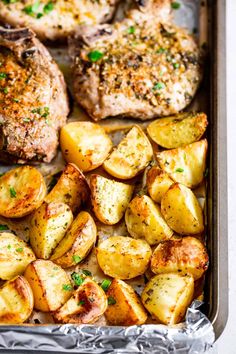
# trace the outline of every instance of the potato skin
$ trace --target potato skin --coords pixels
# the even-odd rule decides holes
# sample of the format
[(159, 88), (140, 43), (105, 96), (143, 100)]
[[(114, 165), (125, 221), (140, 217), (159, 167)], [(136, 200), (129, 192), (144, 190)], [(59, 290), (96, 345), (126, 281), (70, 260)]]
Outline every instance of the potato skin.
[(182, 235), (192, 235), (200, 233), (204, 231), (203, 212), (196, 197), (192, 191), (188, 188), (183, 185), (176, 183), (171, 186), (162, 199), (161, 204), (161, 211), (168, 225), (176, 232)]
[(152, 252), (150, 247), (146, 241), (142, 240), (137, 240), (130, 237), (118, 236), (113, 236), (100, 243), (100, 244), (97, 248), (97, 257), (98, 263), (104, 273), (114, 278), (123, 279), (130, 279), (138, 276), (144, 274), (148, 267)]
[(71, 266), (76, 265), (74, 256), (79, 257), (81, 261), (85, 258), (91, 249), (94, 245), (96, 241), (97, 235), (97, 230), (96, 225), (91, 215), (87, 212), (82, 211), (78, 215), (71, 225), (64, 238), (60, 242), (58, 246), (55, 249), (50, 259), (63, 268), (66, 268)]
[(185, 112), (174, 116), (163, 118), (156, 120), (150, 124), (147, 128), (148, 133), (152, 140), (162, 147), (169, 149), (175, 148), (189, 144), (199, 140), (202, 136), (206, 130), (208, 123), (206, 113)]
[(22, 240), (20, 238), (9, 232), (1, 232), (0, 235), (0, 278), (4, 280), (9, 280), (13, 278), (18, 275), (22, 274), (29, 263), (35, 260), (35, 256), (31, 248)]
[(194, 278), (196, 280), (202, 277), (204, 273), (207, 269), (209, 260), (205, 246), (197, 239), (193, 237), (189, 236), (178, 239), (174, 239), (162, 242), (155, 249), (151, 259), (151, 269), (153, 273), (157, 274), (178, 272), (180, 274), (191, 274)]
[(161, 241), (165, 240), (169, 238), (173, 235), (173, 232), (167, 224), (161, 214), (159, 206), (154, 203), (151, 198), (145, 195), (140, 196), (136, 196), (130, 203), (126, 211), (125, 218), (126, 224), (128, 231), (132, 237), (137, 238), (142, 238), (146, 240), (150, 245), (154, 245)]
[(87, 182), (83, 174), (75, 164), (68, 163), (65, 168), (60, 177), (57, 183), (46, 197), (45, 200), (48, 203), (55, 202), (59, 202), (67, 204), (70, 208), (74, 214), (77, 213), (82, 204), (86, 202), (90, 194), (90, 190)]
[(71, 297), (59, 310), (54, 313), (54, 317), (57, 322), (61, 323), (84, 324), (88, 324), (96, 322), (101, 315), (106, 311), (107, 307), (107, 299), (105, 294), (101, 287), (94, 281), (90, 278), (86, 278), (82, 284), (78, 289), (74, 291)]
[(66, 161), (74, 163), (83, 171), (90, 171), (96, 168), (101, 165), (108, 155), (112, 147), (112, 143), (110, 138), (106, 133), (103, 127), (97, 124), (90, 122), (71, 122), (66, 125), (61, 129), (60, 140), (60, 144), (63, 155)]
[(141, 295), (142, 301), (145, 307), (149, 312), (152, 316), (164, 324), (171, 325), (179, 323), (184, 317), (187, 308), (190, 304), (193, 298), (194, 288), (194, 278), (190, 275), (185, 275), (185, 276), (175, 273), (169, 273), (165, 274), (160, 274), (153, 277), (146, 285)]
[(46, 194), (46, 187), (43, 176), (41, 174), (37, 169), (31, 166), (23, 166), (10, 170), (0, 177), (0, 215), (9, 218), (19, 218), (25, 216), (29, 214), (35, 210), (41, 205)]
[(34, 301), (33, 294), (29, 284), (27, 280), (22, 276), (18, 276), (5, 283), (0, 289), (0, 324), (20, 324), (26, 321), (30, 316), (33, 309)]
[(153, 166), (147, 173), (147, 187), (148, 193), (154, 202), (160, 204), (163, 196), (174, 182), (168, 174), (157, 166)]
[(30, 229), (30, 243), (37, 257), (38, 258), (49, 259), (53, 251), (64, 236), (69, 227), (73, 220), (73, 215), (70, 209), (66, 204), (62, 203), (50, 203), (44, 202), (38, 210), (34, 214), (31, 220)]
[(118, 146), (114, 149), (103, 165), (104, 169), (110, 174), (115, 177), (121, 179), (129, 179), (135, 177), (139, 173), (144, 170), (151, 160), (153, 155), (152, 145), (143, 131), (139, 126), (135, 125), (122, 140)]
[(70, 280), (68, 276), (64, 270), (60, 267), (49, 260), (40, 260), (38, 259), (27, 266), (24, 275), (28, 281), (30, 285), (33, 292), (34, 298), (34, 307), (38, 310), (45, 312), (54, 311), (61, 307), (69, 298), (72, 294), (72, 288)]
[(130, 201), (134, 190), (134, 186), (113, 180), (108, 179), (102, 176), (93, 174), (90, 178), (91, 196), (91, 200), (94, 212), (96, 216), (99, 220), (105, 224), (109, 225), (113, 225), (117, 223), (121, 220)]
[(145, 323), (147, 319), (147, 314), (139, 298), (135, 292), (132, 287), (123, 281), (118, 279), (113, 279), (113, 280), (106, 294), (108, 298), (111, 297), (117, 302), (114, 304), (108, 305), (105, 315), (106, 319), (110, 325), (122, 326), (137, 325), (141, 325)]

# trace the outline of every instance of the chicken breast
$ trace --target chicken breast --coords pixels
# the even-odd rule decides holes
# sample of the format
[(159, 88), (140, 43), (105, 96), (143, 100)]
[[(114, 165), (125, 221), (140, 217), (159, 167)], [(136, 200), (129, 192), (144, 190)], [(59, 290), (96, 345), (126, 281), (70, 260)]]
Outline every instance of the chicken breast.
[(74, 95), (79, 104), (83, 106), (95, 121), (113, 116), (120, 116), (138, 118), (143, 120), (174, 114), (185, 108), (191, 101), (200, 83), (202, 74), (202, 58), (200, 50), (193, 37), (184, 30), (171, 23), (171, 0), (145, 0), (137, 1), (138, 7), (130, 10), (124, 20), (111, 25), (102, 25), (94, 27), (88, 26), (81, 26), (75, 37), (70, 40), (70, 52), (74, 59)]
[(28, 27), (35, 31), (35, 32), (41, 40), (65, 40), (67, 36), (75, 32), (78, 25), (83, 24), (98, 24), (108, 21), (113, 15), (116, 3), (120, 0), (2, 0), (0, 3), (0, 21), (15, 26)]
[(60, 128), (65, 124), (69, 110), (67, 91), (63, 76), (55, 62), (54, 62), (46, 48), (42, 45), (31, 30), (27, 29), (21, 29), (11, 30), (0, 27), (0, 137), (0, 160), (7, 162), (15, 162), (22, 163), (26, 161), (39, 161), (50, 162), (56, 153), (58, 145), (58, 133)]

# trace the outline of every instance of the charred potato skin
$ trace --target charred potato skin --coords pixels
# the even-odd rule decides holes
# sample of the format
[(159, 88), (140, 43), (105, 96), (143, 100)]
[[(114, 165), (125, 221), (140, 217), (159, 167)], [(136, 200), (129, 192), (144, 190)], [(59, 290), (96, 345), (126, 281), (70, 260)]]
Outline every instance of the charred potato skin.
[(4, 280), (9, 280), (23, 273), (25, 269), (29, 263), (35, 260), (35, 256), (33, 252), (29, 246), (22, 240), (20, 238), (9, 232), (2, 232), (0, 235), (0, 278)]
[(23, 217), (29, 214), (35, 210), (41, 205), (46, 194), (46, 185), (43, 177), (39, 171), (35, 167), (31, 166), (22, 166), (17, 168), (10, 170), (0, 177), (0, 197), (1, 201), (0, 208), (0, 215), (9, 218), (18, 218)]
[(148, 170), (147, 175), (147, 187), (148, 193), (152, 199), (154, 201), (159, 204), (161, 203), (161, 200), (163, 196), (174, 182), (168, 174), (157, 166), (154, 166)]
[(29, 264), (25, 271), (24, 276), (28, 281), (31, 287), (34, 297), (34, 307), (38, 310), (44, 312), (55, 311), (63, 305), (69, 298), (72, 294), (72, 290), (64, 289), (64, 285), (71, 285), (70, 279), (64, 270), (49, 260), (41, 260), (39, 259)]
[(196, 280), (202, 277), (208, 267), (209, 260), (207, 252), (205, 247), (197, 238), (187, 236), (179, 239), (173, 239), (160, 243), (156, 248), (153, 253), (151, 260), (151, 269), (153, 273), (157, 274), (178, 272), (180, 274), (191, 274), (194, 278)]
[(59, 310), (54, 313), (55, 320), (59, 323), (85, 324), (93, 323), (97, 321), (99, 317), (103, 315), (107, 308), (107, 300), (106, 295), (100, 286), (94, 281), (88, 277), (77, 290), (74, 291), (70, 299)]
[(62, 203), (50, 203), (44, 202), (38, 210), (34, 214), (32, 217), (30, 227), (30, 243), (33, 250), (38, 258), (49, 259), (53, 251), (64, 236), (70, 225), (73, 219), (73, 215), (70, 209), (66, 204)]
[(90, 190), (87, 182), (83, 174), (75, 164), (68, 163), (65, 168), (60, 177), (57, 183), (46, 197), (45, 200), (48, 203), (55, 202), (59, 202), (67, 204), (70, 208), (74, 214), (78, 212), (81, 205), (85, 203), (88, 199), (90, 194)]
[(103, 272), (108, 275), (114, 278), (121, 279), (131, 279), (140, 275), (144, 274), (147, 269), (148, 268), (152, 252), (150, 247), (148, 243), (144, 240), (137, 240), (130, 237), (118, 236), (113, 236), (108, 239), (100, 243), (96, 250), (98, 263)]
[(79, 257), (81, 261), (86, 257), (94, 245), (96, 241), (97, 235), (97, 230), (96, 225), (91, 215), (87, 212), (83, 212), (85, 211), (79, 213), (75, 220), (74, 220), (65, 236), (61, 241), (54, 251), (51, 259), (55, 263), (59, 265), (63, 268), (66, 268), (75, 265), (74, 257), (75, 255)]
[(145, 323), (147, 319), (147, 314), (139, 298), (135, 292), (132, 287), (123, 281), (118, 279), (113, 279), (113, 280), (106, 294), (108, 298), (112, 297), (117, 303), (109, 305), (105, 313), (105, 317), (109, 324), (113, 325), (120, 326), (141, 325)]
[(32, 291), (28, 282), (24, 277), (20, 275), (5, 283), (0, 289), (0, 324), (20, 324), (24, 322), (28, 319), (31, 314), (33, 310), (34, 300)]

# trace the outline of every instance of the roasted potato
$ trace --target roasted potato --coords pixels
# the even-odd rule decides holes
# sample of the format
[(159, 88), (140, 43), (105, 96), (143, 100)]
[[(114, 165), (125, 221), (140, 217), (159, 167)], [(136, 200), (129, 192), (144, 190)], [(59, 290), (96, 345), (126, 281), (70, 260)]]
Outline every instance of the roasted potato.
[(92, 175), (90, 179), (91, 195), (92, 205), (96, 216), (99, 220), (105, 224), (112, 225), (117, 223), (121, 220), (130, 201), (133, 193), (134, 187), (128, 184), (121, 183), (114, 180), (111, 180), (99, 175)]
[(22, 274), (29, 263), (35, 260), (35, 256), (33, 252), (29, 246), (22, 240), (20, 238), (9, 232), (2, 232), (0, 235), (0, 278), (4, 280), (9, 280), (18, 275)]
[(51, 259), (57, 264), (64, 268), (72, 266), (78, 263), (84, 259), (87, 255), (95, 243), (97, 235), (97, 230), (96, 225), (91, 215), (87, 212), (84, 211), (79, 213), (77, 217), (71, 225), (64, 238), (60, 242), (52, 254)]
[(31, 220), (30, 229), (29, 231), (30, 235), (30, 243), (34, 252), (38, 258), (49, 259), (52, 253), (64, 236), (69, 227), (73, 220), (73, 215), (70, 209), (66, 204), (62, 203), (50, 203), (44, 202), (38, 210), (34, 214)]
[(17, 218), (22, 217), (29, 214), (35, 210), (41, 205), (46, 194), (46, 187), (43, 176), (41, 174), (37, 169), (31, 166), (23, 166), (10, 170), (0, 177), (0, 215), (9, 218)]
[(136, 196), (130, 203), (126, 211), (125, 220), (128, 231), (132, 237), (137, 238), (142, 238), (146, 240), (150, 245), (154, 245), (160, 242), (169, 238), (173, 235), (173, 232), (167, 224), (161, 214), (159, 206), (154, 203), (151, 198), (145, 195), (140, 196)]
[(207, 140), (206, 139), (199, 141), (181, 148), (170, 150), (163, 151), (157, 154), (157, 159), (161, 167), (165, 172), (169, 174), (174, 181), (185, 185), (190, 188), (194, 188), (202, 182), (206, 168), (207, 144)]
[(112, 143), (109, 137), (106, 133), (103, 127), (97, 124), (90, 122), (71, 122), (66, 125), (61, 129), (60, 140), (60, 144), (63, 155), (66, 161), (74, 163), (83, 171), (90, 171), (96, 168), (102, 164), (108, 155), (112, 147)]
[(126, 136), (112, 152), (106, 160), (103, 165), (105, 170), (110, 174), (115, 177), (122, 179), (128, 179), (132, 178), (142, 171), (148, 165), (152, 158), (153, 154), (152, 146), (147, 137), (143, 131), (140, 127), (135, 125), (128, 133)]
[(184, 317), (187, 308), (190, 304), (193, 298), (194, 288), (194, 278), (190, 275), (182, 275), (175, 273), (170, 273), (166, 274), (160, 274), (155, 276), (148, 282), (143, 291), (141, 297), (144, 305), (151, 315), (162, 323), (171, 325), (179, 323)]
[(147, 173), (147, 189), (150, 196), (154, 201), (160, 204), (163, 196), (174, 182), (169, 175), (158, 167), (157, 166), (153, 166)]
[(136, 325), (140, 325), (145, 323), (147, 319), (147, 315), (145, 310), (139, 298), (135, 292), (132, 287), (123, 281), (118, 279), (114, 279), (111, 284), (107, 292), (108, 302), (108, 307), (105, 313), (106, 319), (110, 325), (123, 326)]
[(23, 276), (18, 276), (13, 279), (5, 283), (0, 289), (0, 324), (20, 324), (26, 321), (31, 314), (33, 308), (34, 300), (32, 291), (28, 282)]
[(73, 287), (72, 286), (69, 278), (65, 271), (60, 267), (49, 260), (40, 260), (38, 259), (28, 265), (25, 271), (24, 276), (28, 281), (32, 289), (34, 297), (34, 306), (36, 309), (44, 312), (55, 311), (59, 308), (69, 299), (72, 294)]
[(107, 308), (107, 299), (105, 294), (101, 287), (94, 281), (90, 278), (86, 278), (76, 291), (74, 291), (71, 297), (59, 310), (54, 313), (54, 317), (58, 323), (64, 323), (87, 324), (96, 322), (101, 315), (103, 315)]
[(78, 169), (76, 165), (69, 163), (65, 168), (60, 177), (57, 183), (47, 196), (46, 195), (45, 201), (48, 203), (55, 202), (59, 202), (67, 204), (71, 209), (74, 214), (77, 213), (81, 205), (88, 199), (90, 192), (88, 184), (82, 172)]
[(168, 225), (176, 232), (183, 235), (192, 235), (200, 233), (204, 231), (203, 212), (195, 195), (190, 189), (183, 185), (177, 183), (173, 184), (163, 197), (161, 203), (161, 211)]
[(185, 145), (190, 144), (200, 139), (204, 133), (208, 125), (207, 118), (206, 114), (203, 113), (185, 112), (177, 115), (165, 118), (158, 119), (154, 121), (148, 126), (147, 131), (152, 140), (162, 147), (169, 149), (180, 147)]
[(136, 240), (130, 237), (118, 236), (113, 236), (100, 243), (100, 244), (97, 248), (97, 257), (98, 263), (104, 273), (114, 278), (123, 279), (130, 279), (138, 276), (143, 274), (147, 270), (152, 253), (151, 249), (147, 242), (143, 240)]
[(197, 239), (194, 237), (189, 236), (181, 238), (165, 241), (159, 244), (155, 250), (152, 256), (151, 261), (151, 269), (153, 273), (157, 274), (177, 272), (183, 274), (191, 274), (194, 278), (194, 280), (201, 278), (204, 273), (207, 269), (209, 260), (205, 246)]

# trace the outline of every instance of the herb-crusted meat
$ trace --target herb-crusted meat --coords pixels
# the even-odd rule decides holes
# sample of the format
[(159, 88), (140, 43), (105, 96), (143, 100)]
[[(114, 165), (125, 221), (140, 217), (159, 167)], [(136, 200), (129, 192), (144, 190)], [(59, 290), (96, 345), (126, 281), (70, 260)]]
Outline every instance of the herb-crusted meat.
[(0, 27), (0, 136), (0, 160), (10, 162), (41, 161), (50, 162), (56, 153), (58, 144), (58, 130), (65, 124), (69, 109), (66, 87), (63, 77), (56, 63), (54, 62), (46, 48), (36, 39), (32, 31), (27, 29), (7, 30)]
[(74, 69), (75, 73), (74, 86), (74, 92), (77, 100), (87, 111), (94, 120), (99, 120), (111, 116), (126, 116), (145, 120), (158, 116), (174, 114), (185, 108), (191, 101), (199, 85), (201, 78), (201, 56), (200, 51), (193, 37), (184, 30), (171, 23), (170, 18), (170, 0), (146, 0), (139, 3), (139, 8), (130, 10), (126, 19), (113, 25), (102, 25), (94, 27), (86, 26), (81, 27), (77, 35), (70, 41), (71, 52), (74, 57)]

